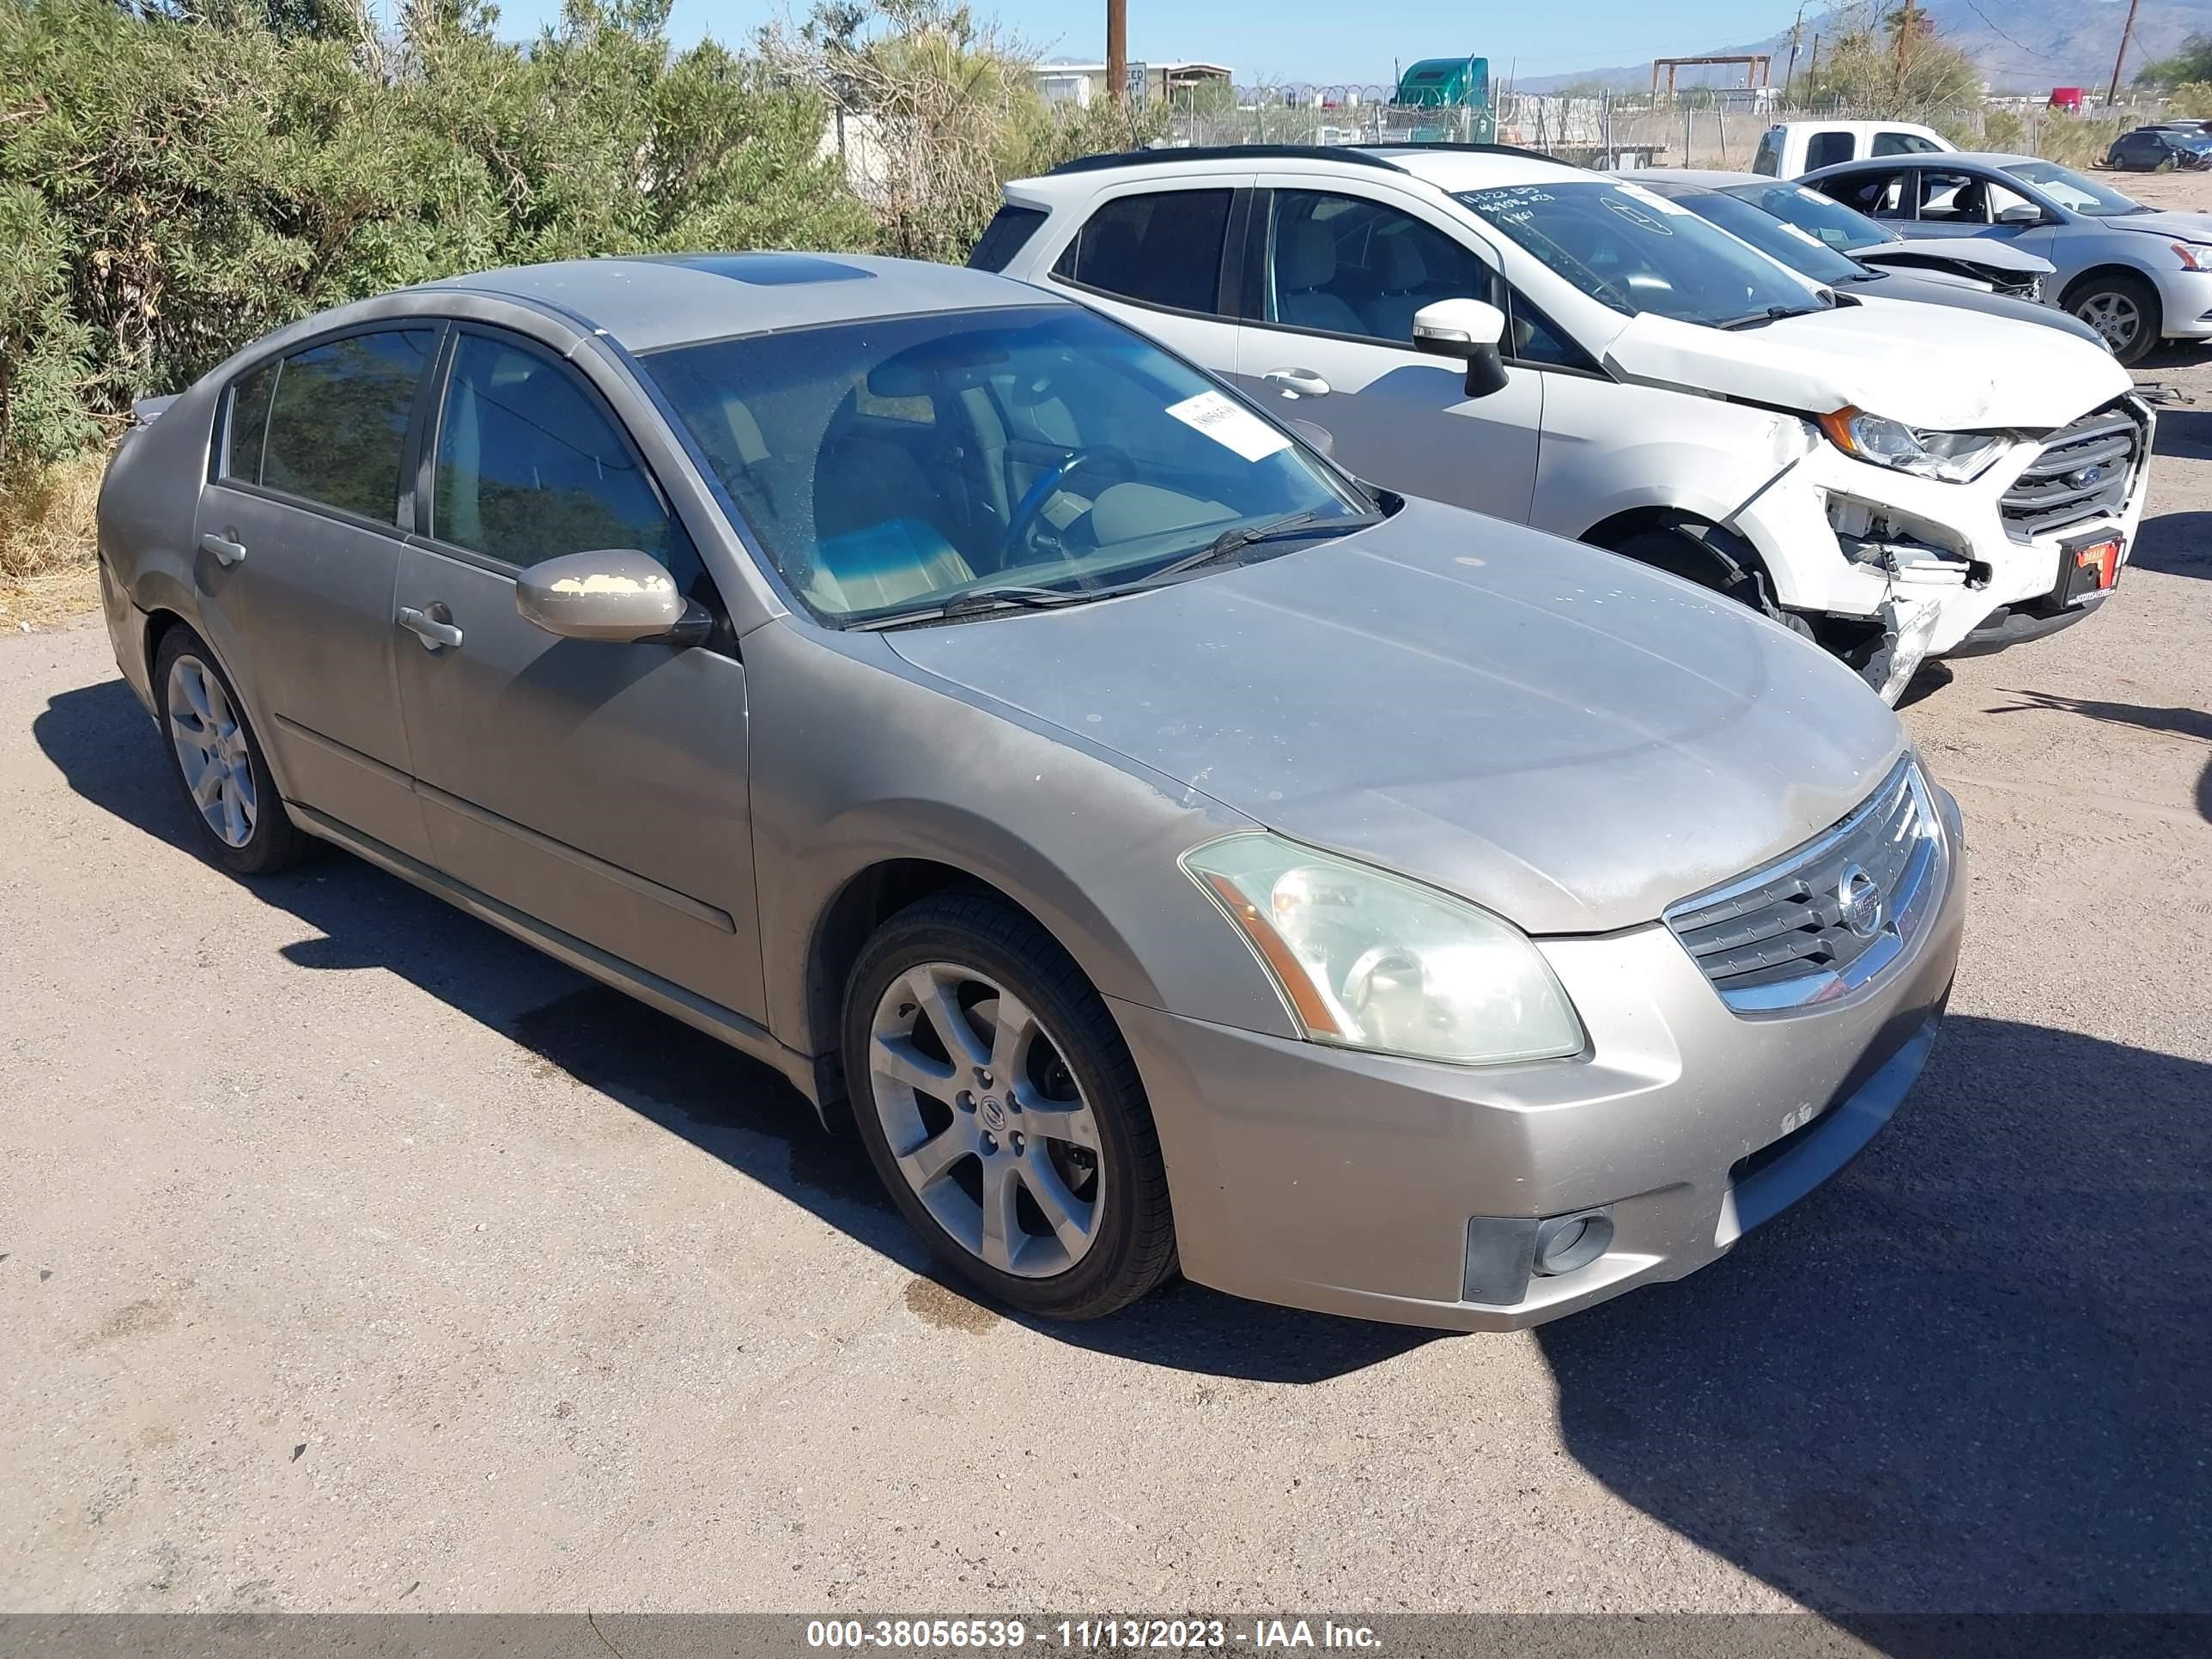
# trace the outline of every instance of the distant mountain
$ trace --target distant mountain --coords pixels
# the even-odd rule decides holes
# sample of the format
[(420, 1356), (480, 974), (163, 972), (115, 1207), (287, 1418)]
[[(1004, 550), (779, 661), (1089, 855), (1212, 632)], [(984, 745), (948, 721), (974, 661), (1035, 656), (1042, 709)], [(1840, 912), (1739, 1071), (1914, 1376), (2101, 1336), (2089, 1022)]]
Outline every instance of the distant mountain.
[[(2040, 92), (2064, 84), (2104, 88), (2111, 76), (2126, 9), (2125, 0), (1926, 0), (1923, 7), (1942, 38), (1968, 52), (1996, 91)], [(2191, 33), (2212, 34), (2212, 0), (2142, 0), (2123, 75), (2124, 83), (2148, 62), (2170, 55)], [(1519, 89), (1539, 92), (1595, 82), (1620, 91), (1650, 87), (1651, 69), (1649, 62), (1518, 80)], [(1759, 42), (1710, 47), (1686, 39), (1677, 56), (1766, 52), (1773, 55), (1773, 81), (1780, 86), (1790, 52), (1790, 30), (1784, 29)], [(1801, 35), (1799, 69), (1802, 70), (1814, 34), (1832, 35), (1838, 27), (1838, 15), (1808, 9)], [(1678, 71), (1677, 86), (1742, 85), (1742, 70), (1689, 70)]]

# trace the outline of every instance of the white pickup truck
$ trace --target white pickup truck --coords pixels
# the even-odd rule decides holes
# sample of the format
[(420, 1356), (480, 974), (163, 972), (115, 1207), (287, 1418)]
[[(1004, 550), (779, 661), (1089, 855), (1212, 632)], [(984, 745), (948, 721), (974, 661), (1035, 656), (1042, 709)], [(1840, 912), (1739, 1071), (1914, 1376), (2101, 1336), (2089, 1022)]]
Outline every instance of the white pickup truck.
[(1898, 121), (1809, 120), (1775, 124), (1763, 134), (1751, 167), (1755, 173), (1789, 179), (1819, 168), (1863, 159), (1955, 150), (1956, 146), (1927, 126)]

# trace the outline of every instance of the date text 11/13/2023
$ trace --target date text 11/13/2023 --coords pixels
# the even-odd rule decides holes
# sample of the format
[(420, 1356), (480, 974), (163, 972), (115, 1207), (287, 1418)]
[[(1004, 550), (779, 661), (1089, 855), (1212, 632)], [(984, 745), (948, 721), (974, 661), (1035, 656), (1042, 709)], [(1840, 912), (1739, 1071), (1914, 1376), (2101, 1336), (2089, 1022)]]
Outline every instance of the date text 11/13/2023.
[(1182, 1650), (1243, 1648), (1261, 1651), (1315, 1649), (1376, 1650), (1382, 1645), (1378, 1634), (1365, 1624), (1294, 1618), (1245, 1619), (1095, 1617), (1035, 1620), (980, 1618), (810, 1620), (805, 1630), (808, 1647), (824, 1650), (885, 1650), (986, 1654), (1016, 1651), (1032, 1645), (1048, 1650)]

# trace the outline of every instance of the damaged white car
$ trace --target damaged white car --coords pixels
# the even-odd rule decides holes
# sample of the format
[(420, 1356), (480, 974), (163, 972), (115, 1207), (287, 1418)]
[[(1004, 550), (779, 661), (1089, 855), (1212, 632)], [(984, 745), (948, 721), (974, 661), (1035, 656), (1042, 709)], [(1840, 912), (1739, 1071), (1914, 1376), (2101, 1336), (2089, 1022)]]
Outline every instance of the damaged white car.
[(1603, 546), (1736, 596), (1834, 650), (1893, 702), (1924, 658), (1990, 651), (2066, 627), (2103, 602), (2126, 562), (2143, 504), (2154, 416), (2109, 353), (2044, 327), (1820, 288), (1634, 181), (1498, 147), (1245, 148), (1096, 156), (1014, 185), (969, 262), (1088, 298), (1332, 439), (1338, 460), (1375, 483), (1472, 507)]

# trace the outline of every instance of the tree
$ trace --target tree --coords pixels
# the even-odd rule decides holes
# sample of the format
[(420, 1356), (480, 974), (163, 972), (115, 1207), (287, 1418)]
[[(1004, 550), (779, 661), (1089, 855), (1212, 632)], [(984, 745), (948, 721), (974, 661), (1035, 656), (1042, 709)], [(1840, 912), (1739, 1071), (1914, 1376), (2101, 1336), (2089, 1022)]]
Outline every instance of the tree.
[(1815, 73), (1805, 84), (1807, 102), (1832, 102), (1893, 118), (1923, 117), (1980, 103), (1984, 90), (1981, 77), (1967, 54), (1942, 39), (1923, 6), (1912, 8), (1908, 25), (1906, 9), (1861, 3), (1839, 8)]
[(2212, 36), (2193, 33), (2185, 39), (2179, 50), (2169, 57), (2144, 64), (2135, 77), (2136, 85), (2160, 88), (2172, 88), (2192, 83), (2212, 82)]

